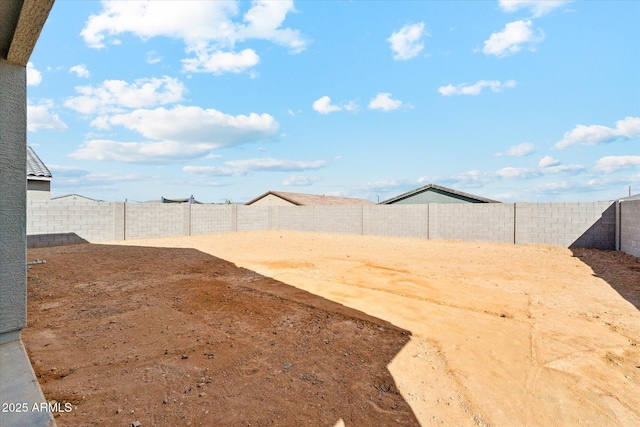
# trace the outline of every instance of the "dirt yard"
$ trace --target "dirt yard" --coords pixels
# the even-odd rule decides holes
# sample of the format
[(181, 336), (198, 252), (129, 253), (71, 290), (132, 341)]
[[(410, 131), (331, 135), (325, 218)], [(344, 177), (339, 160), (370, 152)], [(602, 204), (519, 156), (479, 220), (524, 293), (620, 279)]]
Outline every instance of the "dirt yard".
[[(128, 245), (194, 248), (381, 319), (412, 332), (411, 337), (388, 365), (397, 387), (421, 425), (566, 426), (639, 426), (640, 420), (640, 264), (636, 258), (619, 253), (590, 250), (571, 250), (547, 246), (477, 243), (356, 236), (344, 236), (271, 231), (123, 242)], [(378, 423), (351, 421), (349, 413), (335, 413), (349, 426), (388, 425), (394, 418)], [(29, 337), (32, 346), (41, 341), (35, 335)], [(134, 272), (118, 272), (123, 280)], [(114, 396), (112, 406), (124, 405)], [(229, 405), (234, 399), (223, 391)], [(139, 319), (129, 319), (131, 325), (139, 324)], [(154, 407), (144, 410), (158, 414)], [(96, 388), (105, 383), (95, 380)]]
[(23, 330), (23, 339), (46, 398), (60, 403), (61, 408), (71, 402), (72, 411), (55, 413), (57, 426), (143, 426), (334, 426), (341, 418), (350, 426), (419, 425), (409, 406), (398, 392), (387, 366), (409, 339), (408, 332), (362, 313), (257, 274), (196, 250), (92, 245), (72, 246), (29, 250), (29, 260), (46, 259), (46, 264), (32, 266), (28, 273), (28, 307), (29, 327)]

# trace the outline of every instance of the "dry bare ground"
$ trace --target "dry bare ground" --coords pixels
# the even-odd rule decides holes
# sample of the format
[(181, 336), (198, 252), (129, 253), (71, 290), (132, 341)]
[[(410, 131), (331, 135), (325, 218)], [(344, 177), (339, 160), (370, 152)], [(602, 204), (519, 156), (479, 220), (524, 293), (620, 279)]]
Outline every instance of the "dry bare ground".
[(401, 393), (422, 425), (447, 425), (544, 426), (555, 425), (640, 426), (640, 265), (636, 258), (619, 253), (590, 250), (572, 250), (548, 246), (477, 243), (357, 236), (345, 236), (273, 231), (119, 242), (123, 244), (194, 248), (386, 321), (412, 332), (411, 338), (388, 366)]
[(55, 413), (58, 426), (247, 426), (332, 426), (342, 417), (351, 425), (418, 425), (412, 411), (397, 390), (386, 366), (408, 340), (407, 332), (388, 323), (276, 281), (195, 250), (94, 245), (72, 246), (29, 250), (30, 258), (46, 259), (46, 264), (33, 266), (29, 272), (28, 289), (29, 327), (23, 331), (24, 342), (46, 397), (66, 409)]

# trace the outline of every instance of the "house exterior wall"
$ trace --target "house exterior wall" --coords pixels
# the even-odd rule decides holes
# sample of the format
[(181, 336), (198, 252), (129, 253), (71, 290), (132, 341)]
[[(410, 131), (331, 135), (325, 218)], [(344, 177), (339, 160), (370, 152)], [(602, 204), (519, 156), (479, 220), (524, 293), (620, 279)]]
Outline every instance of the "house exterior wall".
[(27, 200), (50, 200), (50, 181), (46, 180), (35, 180), (27, 179)]
[(429, 189), (422, 192), (394, 202), (390, 203), (395, 205), (410, 204), (422, 204), (437, 203), (441, 204), (460, 203), (481, 203), (476, 200), (464, 197), (465, 196), (455, 195), (440, 191), (436, 189)]
[(272, 194), (268, 194), (268, 195), (262, 198), (255, 201), (249, 206), (296, 206), (295, 204), (283, 199), (282, 198)]
[[(21, 339), (20, 330), (26, 326), (27, 287), (26, 264), (27, 223), (26, 218), (27, 188), (26, 182), (27, 170), (27, 146), (26, 142), (27, 120), (27, 89), (26, 68), (31, 54), (52, 6), (54, 0), (3, 1), (0, 31), (0, 337), (0, 399), (5, 403), (27, 402), (40, 405), (47, 402), (40, 387)], [(55, 421), (50, 411), (4, 411), (0, 412), (0, 426), (56, 426)]]
[(629, 200), (619, 202), (620, 218), (620, 250), (640, 258), (640, 200)]
[(15, 337), (19, 330), (26, 326), (26, 255), (25, 251), (27, 230), (25, 214), (26, 200), (26, 67), (13, 65), (0, 57), (0, 237), (0, 342), (5, 341), (4, 337)]

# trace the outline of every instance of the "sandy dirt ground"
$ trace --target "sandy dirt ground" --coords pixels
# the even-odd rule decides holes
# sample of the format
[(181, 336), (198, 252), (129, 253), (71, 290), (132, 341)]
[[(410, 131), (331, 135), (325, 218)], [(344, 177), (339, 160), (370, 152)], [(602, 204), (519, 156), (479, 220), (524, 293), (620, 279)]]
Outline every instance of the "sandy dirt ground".
[(29, 258), (46, 259), (46, 264), (32, 266), (28, 274), (29, 327), (23, 330), (23, 340), (46, 398), (65, 409), (54, 413), (58, 426), (207, 426), (333, 426), (341, 419), (349, 426), (418, 426), (418, 421), (396, 387), (386, 366), (409, 339), (409, 333), (388, 323), (195, 250), (94, 245), (72, 246), (29, 250)]
[(572, 250), (547, 246), (479, 243), (270, 231), (120, 242), (121, 244), (194, 248), (389, 322), (412, 332), (411, 338), (388, 366), (400, 391), (422, 425), (567, 426), (640, 426), (640, 264), (636, 258), (621, 253), (591, 250)]

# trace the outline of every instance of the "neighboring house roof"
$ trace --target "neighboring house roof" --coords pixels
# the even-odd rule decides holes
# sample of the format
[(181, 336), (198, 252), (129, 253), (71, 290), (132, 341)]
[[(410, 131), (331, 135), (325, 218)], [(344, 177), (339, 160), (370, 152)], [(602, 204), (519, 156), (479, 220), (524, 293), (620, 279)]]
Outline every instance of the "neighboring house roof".
[(95, 199), (84, 196), (77, 194), (73, 193), (75, 194), (69, 194), (52, 198), (50, 199), (53, 200), (60, 200), (65, 199), (78, 200), (82, 200), (98, 202), (102, 202), (104, 200)]
[(27, 178), (30, 179), (41, 180), (45, 180), (50, 181), (53, 175), (31, 147), (27, 145)]
[(193, 195), (192, 195), (188, 198), (172, 199), (164, 198), (166, 197), (161, 197), (161, 202), (164, 203), (182, 203), (199, 204), (203, 204), (203, 203), (194, 199)]
[(274, 191), (269, 191), (246, 203), (246, 205), (250, 205), (259, 200), (271, 194), (281, 198), (295, 205), (302, 206), (325, 205), (357, 205), (376, 204), (368, 200), (356, 198), (354, 198), (331, 196), (297, 193)]
[(485, 203), (501, 203), (501, 202), (467, 193), (442, 186), (434, 184), (429, 184), (422, 187), (415, 189), (392, 198), (384, 201), (380, 202), (380, 204), (391, 204), (396, 202), (400, 200), (408, 198), (420, 193), (431, 190), (434, 190), (450, 194), (454, 196), (458, 196), (469, 199), (474, 200), (478, 202)]

